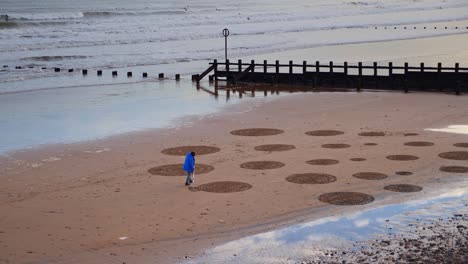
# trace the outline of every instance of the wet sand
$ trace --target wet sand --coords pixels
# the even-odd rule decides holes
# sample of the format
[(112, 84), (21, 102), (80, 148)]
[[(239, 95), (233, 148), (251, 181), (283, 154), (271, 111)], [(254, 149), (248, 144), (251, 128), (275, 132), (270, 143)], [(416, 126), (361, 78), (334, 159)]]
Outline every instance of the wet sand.
[[(439, 153), (468, 150), (453, 144), (468, 142), (468, 135), (426, 131), (425, 128), (441, 128), (466, 122), (466, 96), (420, 93), (346, 92), (324, 93), (289, 94), (264, 104), (247, 101), (228, 107), (221, 113), (200, 118), (191, 117), (192, 125), (134, 133), (78, 144), (57, 145), (19, 152), (0, 158), (0, 171), (2, 179), (0, 190), (0, 210), (2, 214), (0, 220), (0, 262), (25, 263), (33, 260), (39, 263), (149, 263), (171, 263), (194, 256), (203, 249), (240, 236), (262, 231), (310, 217), (315, 218), (348, 210), (360, 210), (373, 204), (349, 206), (331, 206), (318, 200), (320, 195), (335, 192), (359, 192), (373, 197), (377, 201), (384, 195), (390, 195), (402, 200), (409, 198), (406, 194), (384, 190), (385, 185), (408, 184), (423, 187), (419, 194), (424, 195), (425, 189), (444, 185), (450, 173), (439, 171), (441, 166), (467, 166), (466, 160), (452, 160), (439, 157)], [(197, 156), (197, 162), (214, 167), (212, 171), (196, 176), (193, 187), (214, 182), (236, 182), (249, 184), (251, 188), (226, 188), (238, 190), (231, 193), (206, 192), (204, 187), (194, 192), (184, 187), (184, 176), (160, 176), (147, 172), (152, 168), (164, 165), (182, 163), (183, 156), (162, 154), (163, 149), (190, 145), (218, 147), (220, 152)], [(285, 180), (290, 175), (307, 173), (326, 174), (335, 177), (336, 181), (320, 184), (299, 184)], [(248, 128), (273, 128), (284, 132), (266, 136), (249, 136), (233, 135), (231, 131)], [(261, 169), (244, 168), (240, 165), (254, 161), (267, 161), (285, 164)], [(270, 151), (254, 150), (258, 145), (283, 144), (295, 146), (285, 151)], [(384, 179), (368, 180), (352, 176), (363, 171), (388, 175)], [(306, 161), (330, 158), (339, 162), (331, 165), (310, 164)], [(305, 134), (317, 130), (331, 130), (344, 132), (329, 136)], [(407, 146), (406, 142), (431, 142), (430, 146)], [(395, 155), (418, 157), (401, 161), (387, 158)], [(344, 148), (327, 148), (322, 145), (348, 145)], [(396, 175), (396, 171), (409, 171), (413, 175)], [(359, 136), (364, 132), (380, 132), (372, 136)], [(466, 173), (455, 173), (456, 177), (466, 177)], [(358, 162), (351, 160), (356, 158), (366, 159)]]

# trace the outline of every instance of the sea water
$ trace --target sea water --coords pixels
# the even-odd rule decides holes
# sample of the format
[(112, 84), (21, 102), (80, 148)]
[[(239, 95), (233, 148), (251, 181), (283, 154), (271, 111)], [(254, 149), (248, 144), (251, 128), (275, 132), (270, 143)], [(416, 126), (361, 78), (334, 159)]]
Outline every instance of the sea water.
[[(423, 1), (405, 0), (381, 0), (359, 1), (335, 0), (241, 0), (237, 1), (213, 0), (184, 1), (180, 0), (99, 0), (0, 0), (0, 138), (0, 153), (50, 143), (73, 142), (98, 138), (131, 131), (168, 126), (174, 120), (189, 114), (205, 115), (219, 110), (223, 105), (205, 93), (197, 93), (189, 81), (183, 81), (178, 84), (173, 80), (175, 73), (180, 73), (187, 80), (187, 75), (204, 71), (211, 59), (224, 59), (224, 39), (221, 34), (222, 29), (229, 28), (231, 34), (228, 38), (228, 56), (233, 59), (242, 58), (248, 59), (269, 54), (276, 58), (276, 53), (335, 45), (420, 38), (468, 33), (468, 0), (427, 0)], [(156, 76), (163, 71), (171, 80), (159, 81)], [(78, 69), (89, 69), (88, 76), (82, 76)], [(113, 78), (109, 72), (117, 69), (120, 75)], [(95, 75), (97, 69), (104, 69), (103, 77)], [(126, 71), (134, 71), (133, 78), (126, 78)], [(150, 78), (142, 79), (141, 72), (149, 72)], [(53, 72), (52, 67), (61, 67), (62, 73)], [(429, 25), (437, 25), (438, 29), (422, 29)], [(389, 30), (374, 30), (375, 26)], [(66, 69), (76, 69), (72, 74)]]

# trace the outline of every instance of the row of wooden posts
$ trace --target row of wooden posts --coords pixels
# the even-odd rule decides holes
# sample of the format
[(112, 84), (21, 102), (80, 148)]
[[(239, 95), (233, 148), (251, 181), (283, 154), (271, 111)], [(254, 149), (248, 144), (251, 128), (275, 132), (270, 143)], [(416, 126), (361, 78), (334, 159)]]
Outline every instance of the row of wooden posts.
[[(88, 70), (86, 69), (81, 69), (82, 76), (83, 75), (88, 75)], [(96, 72), (97, 76), (102, 76), (103, 74), (103, 70), (97, 70)], [(133, 77), (133, 72), (129, 71), (126, 73), (128, 78)], [(53, 68), (54, 72), (61, 72), (62, 70), (61, 68), (55, 67)], [(148, 73), (143, 71), (142, 75), (143, 79), (148, 77)], [(159, 79), (164, 79), (164, 73), (159, 73), (158, 76)], [(112, 71), (112, 75), (113, 77), (118, 76), (118, 71)], [(176, 80), (180, 80), (180, 74), (175, 74), (175, 78)], [(64, 71), (66, 71), (70, 73), (75, 71), (75, 69), (68, 69)], [(21, 66), (15, 66), (15, 69), (23, 69), (23, 67)], [(41, 67), (41, 69), (45, 70), (48, 68), (46, 67)], [(8, 68), (8, 65), (4, 65), (3, 68)], [(28, 68), (33, 68), (32, 66), (28, 66)]]
[(419, 29), (417, 28), (422, 29), (420, 28), (425, 29), (468, 29), (468, 27), (457, 27), (459, 26), (453, 27), (446, 27), (448, 26), (442, 27), (433, 26), (435, 27), (429, 27), (423, 26), (425, 27), (419, 27), (415, 26), (411, 27), (403, 26), (405, 27), (398, 27), (394, 26), (392, 27), (387, 26), (383, 27), (374, 27), (374, 29)]

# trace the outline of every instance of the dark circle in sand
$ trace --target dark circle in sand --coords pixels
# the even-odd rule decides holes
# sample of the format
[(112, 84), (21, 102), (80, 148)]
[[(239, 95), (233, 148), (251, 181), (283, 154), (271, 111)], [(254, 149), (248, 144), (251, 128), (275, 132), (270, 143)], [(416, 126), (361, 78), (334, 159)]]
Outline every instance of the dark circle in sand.
[(404, 134), (404, 136), (417, 136), (420, 134), (414, 133), (408, 133)]
[(305, 162), (311, 165), (331, 165), (338, 164), (339, 162), (338, 160), (330, 159), (316, 159), (312, 160), (309, 160)]
[(404, 176), (408, 176), (413, 174), (412, 172), (406, 171), (398, 171), (394, 173), (397, 175)]
[(386, 190), (396, 192), (418, 192), (422, 190), (423, 188), (419, 186), (407, 184), (391, 184), (393, 185), (388, 185), (383, 188)]
[(379, 144), (375, 143), (364, 143), (364, 145), (369, 146), (376, 146)]
[(179, 146), (181, 147), (177, 147), (165, 149), (161, 151), (163, 153), (168, 155), (185, 156), (188, 152), (192, 152), (192, 151), (196, 153), (196, 155), (202, 155), (214, 153), (218, 152), (221, 150), (219, 148), (210, 146)]
[(362, 205), (370, 203), (374, 201), (374, 197), (370, 195), (362, 193), (356, 192), (331, 192), (333, 193), (328, 193), (320, 195), (318, 199), (323, 202), (332, 204), (337, 205)]
[(440, 171), (452, 173), (468, 173), (468, 167), (460, 166), (442, 166), (440, 169)]
[(352, 158), (349, 160), (353, 161), (357, 161), (357, 162), (361, 161), (365, 161), (367, 159), (363, 158)]
[(266, 145), (261, 145), (254, 148), (255, 150), (262, 151), (267, 151), (271, 152), (276, 151), (286, 151), (290, 150), (295, 149), (295, 146), (291, 145), (279, 144), (270, 144)]
[(283, 130), (267, 128), (252, 128), (248, 129), (244, 129), (236, 130), (229, 132), (233, 135), (244, 136), (267, 136), (276, 135), (280, 134), (284, 132)]
[(338, 149), (344, 148), (348, 148), (351, 146), (347, 144), (323, 144), (322, 147), (323, 148)]
[(408, 146), (423, 147), (428, 146), (432, 146), (435, 144), (431, 142), (419, 141), (414, 141), (412, 142), (408, 142), (404, 143), (404, 145)]
[(290, 182), (298, 184), (324, 184), (334, 182), (338, 179), (335, 176), (327, 174), (319, 173), (304, 173), (302, 174), (295, 174), (291, 175), (286, 178), (287, 181)]
[(468, 148), (468, 143), (455, 143), (454, 145), (455, 147)]
[(419, 157), (411, 155), (390, 155), (386, 157), (387, 159), (397, 161), (410, 161), (419, 159)]
[(344, 132), (343, 131), (331, 130), (317, 130), (313, 131), (309, 131), (305, 133), (306, 135), (313, 136), (335, 136), (344, 134)]
[(468, 152), (466, 151), (453, 151), (451, 152), (447, 152), (441, 153), (440, 152), (439, 157), (446, 159), (457, 160), (468, 160)]
[(372, 137), (385, 136), (385, 133), (383, 132), (377, 132), (373, 131), (375, 132), (362, 132), (357, 135), (361, 136)]
[(252, 188), (252, 185), (248, 184), (249, 183), (230, 181), (222, 181), (218, 182), (213, 182), (205, 184), (200, 185), (196, 187), (189, 187), (189, 190), (195, 192), (200, 191), (216, 193), (227, 193), (240, 192), (245, 191)]
[[(183, 170), (183, 164), (170, 164), (168, 165), (164, 165), (152, 168), (148, 170), (148, 172), (154, 175), (167, 176), (183, 176), (187, 175), (186, 171)], [(195, 174), (204, 174), (214, 170), (214, 167), (209, 165), (203, 164), (196, 164)]]
[(380, 180), (384, 179), (388, 177), (386, 174), (374, 172), (362, 172), (358, 173), (351, 175), (356, 178), (367, 180)]
[(241, 168), (258, 170), (275, 169), (285, 166), (285, 164), (280, 162), (274, 161), (250, 161), (252, 162), (247, 162), (240, 165)]

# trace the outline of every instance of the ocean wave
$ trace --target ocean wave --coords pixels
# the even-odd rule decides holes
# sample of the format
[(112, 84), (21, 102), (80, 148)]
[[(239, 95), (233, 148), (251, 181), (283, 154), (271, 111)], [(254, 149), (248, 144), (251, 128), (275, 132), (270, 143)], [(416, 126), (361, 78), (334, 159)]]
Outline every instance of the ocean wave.
[(90, 57), (86, 56), (78, 55), (74, 55), (72, 56), (38, 56), (22, 58), (21, 60), (25, 60), (42, 61), (59, 61), (63, 60), (82, 59), (86, 59)]

